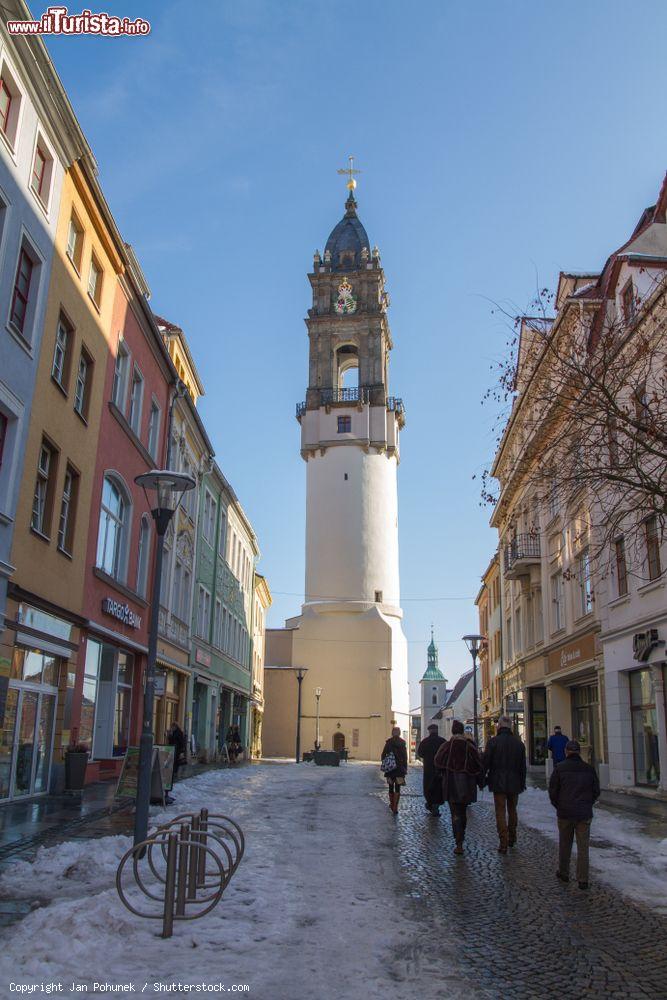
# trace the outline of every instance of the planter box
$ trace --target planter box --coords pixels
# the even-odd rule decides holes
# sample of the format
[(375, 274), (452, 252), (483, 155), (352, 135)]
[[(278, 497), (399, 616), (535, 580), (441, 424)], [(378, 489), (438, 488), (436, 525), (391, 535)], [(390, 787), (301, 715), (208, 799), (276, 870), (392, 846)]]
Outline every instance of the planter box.
[(340, 757), (338, 751), (324, 751), (320, 750), (313, 753), (313, 759), (316, 765), (321, 766), (333, 766), (338, 767), (340, 764)]
[(80, 753), (67, 752), (65, 755), (65, 788), (68, 790), (82, 790), (85, 783), (85, 778), (88, 761), (88, 754), (84, 752)]

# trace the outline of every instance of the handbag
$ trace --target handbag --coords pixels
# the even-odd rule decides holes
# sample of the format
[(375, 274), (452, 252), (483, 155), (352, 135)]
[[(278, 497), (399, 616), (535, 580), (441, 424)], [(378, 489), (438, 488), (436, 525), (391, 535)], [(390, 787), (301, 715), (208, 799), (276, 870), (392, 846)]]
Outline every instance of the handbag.
[(392, 771), (396, 769), (398, 765), (393, 751), (389, 751), (389, 752), (383, 759), (381, 763), (381, 771), (385, 774)]

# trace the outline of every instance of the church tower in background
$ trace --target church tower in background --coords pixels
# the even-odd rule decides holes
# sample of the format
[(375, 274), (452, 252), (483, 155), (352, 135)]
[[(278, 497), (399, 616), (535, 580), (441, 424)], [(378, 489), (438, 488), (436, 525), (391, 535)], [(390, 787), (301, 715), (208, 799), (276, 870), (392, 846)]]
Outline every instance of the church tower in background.
[(316, 738), (315, 691), (321, 687), (319, 735), (322, 748), (345, 747), (357, 759), (376, 759), (393, 724), (409, 738), (408, 658), (400, 604), (397, 484), (400, 433), (405, 421), (402, 401), (391, 394), (388, 365), (392, 344), (387, 312), (389, 302), (379, 251), (372, 246), (357, 213), (353, 172), (350, 168), (345, 214), (329, 235), (322, 255), (316, 251), (311, 274), (312, 304), (306, 319), (309, 342), (308, 384), (305, 401), (296, 407), (301, 430), (301, 455), (307, 464), (305, 599), (300, 616), (287, 621), (285, 630), (267, 630), (267, 707), (264, 728), (265, 753), (292, 756), (295, 731), (293, 704), (296, 697), (295, 667), (306, 668), (302, 680), (302, 748), (311, 750)]

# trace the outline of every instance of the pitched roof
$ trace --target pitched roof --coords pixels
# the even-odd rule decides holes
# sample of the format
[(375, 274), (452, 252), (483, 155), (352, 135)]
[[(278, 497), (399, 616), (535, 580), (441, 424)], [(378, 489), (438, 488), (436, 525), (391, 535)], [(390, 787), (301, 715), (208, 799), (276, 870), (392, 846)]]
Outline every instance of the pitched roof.
[(473, 674), (473, 670), (471, 669), (460, 677), (456, 683), (447, 700), (445, 707), (451, 707), (460, 696), (470, 680)]

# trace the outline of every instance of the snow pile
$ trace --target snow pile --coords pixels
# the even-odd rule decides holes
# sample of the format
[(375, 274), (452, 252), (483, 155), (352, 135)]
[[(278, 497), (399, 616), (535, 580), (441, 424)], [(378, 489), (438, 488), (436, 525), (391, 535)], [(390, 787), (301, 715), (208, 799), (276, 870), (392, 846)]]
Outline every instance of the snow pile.
[[(667, 913), (667, 898), (664, 891), (667, 880), (667, 838), (659, 840), (642, 832), (642, 822), (620, 811), (613, 811), (603, 806), (595, 806), (591, 831), (590, 868), (601, 880), (634, 900), (645, 904), (662, 913)], [(546, 791), (530, 787), (519, 797), (519, 821), (557, 841), (558, 833), (555, 810), (551, 805)]]

